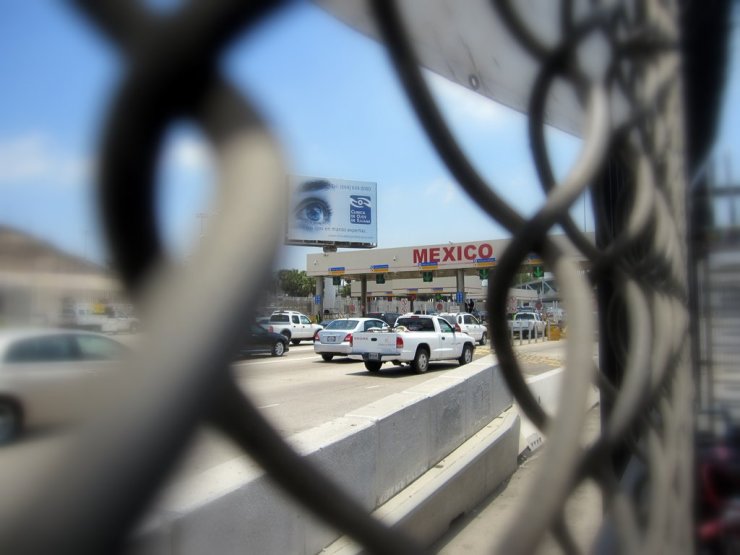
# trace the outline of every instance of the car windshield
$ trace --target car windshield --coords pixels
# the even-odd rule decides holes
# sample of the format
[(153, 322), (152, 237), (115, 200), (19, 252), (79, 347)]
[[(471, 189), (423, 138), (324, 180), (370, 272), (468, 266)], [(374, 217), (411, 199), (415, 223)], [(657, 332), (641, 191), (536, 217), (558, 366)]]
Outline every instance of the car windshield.
[(339, 320), (335, 320), (328, 324), (328, 326), (324, 329), (329, 330), (354, 330), (358, 323), (358, 320), (348, 319), (343, 319)]

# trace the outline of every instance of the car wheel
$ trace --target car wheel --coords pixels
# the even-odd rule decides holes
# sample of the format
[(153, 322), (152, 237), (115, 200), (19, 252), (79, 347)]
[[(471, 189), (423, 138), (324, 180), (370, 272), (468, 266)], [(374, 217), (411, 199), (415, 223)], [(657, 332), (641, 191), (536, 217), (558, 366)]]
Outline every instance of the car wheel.
[(271, 352), (272, 356), (278, 357), (282, 356), (285, 352), (285, 344), (281, 341), (276, 341), (276, 343), (274, 344)]
[(466, 344), (463, 349), (461, 356), (458, 360), (460, 365), (464, 365), (472, 362), (473, 358), (473, 348), (470, 344)]
[(368, 371), (373, 372), (379, 372), (381, 368), (382, 364), (382, 362), (378, 361), (365, 361), (365, 366)]
[(420, 374), (427, 372), (429, 364), (429, 352), (423, 348), (418, 348), (413, 361), (411, 365), (415, 372)]
[(329, 362), (332, 360), (334, 355), (330, 354), (322, 354), (321, 356), (324, 361)]
[(22, 424), (21, 412), (16, 403), (8, 400), (0, 400), (0, 444), (8, 443), (16, 437), (20, 431)]
[(487, 336), (486, 333), (483, 333), (479, 343), (481, 346), (486, 344), (487, 340)]
[(284, 331), (280, 332), (289, 342), (291, 338), (291, 335), (289, 331), (287, 330), (282, 330)]
[(301, 340), (299, 339), (292, 339), (291, 342), (294, 346), (296, 346), (300, 344)]

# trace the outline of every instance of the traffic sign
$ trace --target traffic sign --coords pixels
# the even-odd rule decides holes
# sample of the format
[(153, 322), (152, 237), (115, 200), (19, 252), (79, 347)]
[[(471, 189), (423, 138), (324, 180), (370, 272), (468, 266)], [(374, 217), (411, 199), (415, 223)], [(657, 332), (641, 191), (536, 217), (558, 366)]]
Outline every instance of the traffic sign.
[(384, 284), (385, 282), (385, 275), (383, 274), (376, 274), (375, 278), (376, 284)]
[(341, 285), (341, 277), (338, 277), (336, 276), (332, 278), (332, 281), (333, 285), (337, 286)]
[(535, 266), (533, 269), (533, 276), (536, 278), (540, 278), (544, 277), (544, 272), (542, 266)]
[(457, 291), (456, 294), (456, 301), (457, 303), (461, 303), (463, 302), (464, 294), (462, 291)]
[(433, 272), (429, 271), (422, 272), (423, 282), (432, 282), (433, 280)]
[(481, 280), (487, 280), (489, 277), (489, 270), (487, 269), (479, 269), (478, 273)]
[(320, 305), (321, 303), (321, 295), (315, 295), (314, 299), (314, 303), (317, 305)]

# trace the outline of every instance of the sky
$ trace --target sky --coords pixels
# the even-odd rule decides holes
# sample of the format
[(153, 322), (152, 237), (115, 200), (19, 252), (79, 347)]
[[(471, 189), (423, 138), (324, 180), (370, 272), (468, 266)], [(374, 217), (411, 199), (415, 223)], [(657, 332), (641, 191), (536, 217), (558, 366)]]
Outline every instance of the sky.
[[(295, 2), (256, 30), (233, 43), (220, 62), (223, 75), (253, 101), (282, 147), (289, 174), (376, 182), (378, 186), (378, 247), (384, 248), (505, 238), (508, 234), (466, 197), (437, 156), (413, 114), (383, 48), (307, 2)], [(0, 12), (0, 76), (4, 76), (0, 96), (0, 224), (18, 227), (73, 253), (101, 263), (109, 260), (96, 209), (95, 161), (107, 105), (125, 70), (125, 60), (111, 42), (64, 2), (8, 0)], [(525, 117), (429, 72), (427, 79), (451, 127), (480, 173), (497, 185), (497, 191), (524, 214), (533, 214), (543, 199), (529, 154)], [(186, 256), (208, 218), (218, 216), (209, 208), (216, 180), (211, 149), (193, 122), (173, 122), (162, 149), (158, 171), (158, 195), (161, 231), (173, 256)], [(715, 151), (724, 160), (740, 160), (740, 109), (728, 101)], [(577, 155), (580, 140), (552, 128), (547, 134), (557, 175), (562, 177)], [(306, 256), (318, 248), (284, 247), (277, 267), (305, 269)], [(589, 202), (578, 202), (571, 211), (578, 226), (593, 231)], [(738, 71), (734, 71), (725, 98), (739, 98)], [(733, 41), (733, 70), (737, 67), (738, 40)], [(409, 219), (424, 225), (405, 226)]]

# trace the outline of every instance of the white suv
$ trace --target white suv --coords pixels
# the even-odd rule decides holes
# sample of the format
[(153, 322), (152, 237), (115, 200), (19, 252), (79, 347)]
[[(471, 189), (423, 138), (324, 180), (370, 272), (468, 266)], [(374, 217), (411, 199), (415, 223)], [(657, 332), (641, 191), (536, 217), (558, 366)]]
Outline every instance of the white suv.
[(455, 331), (460, 331), (466, 333), (475, 339), (481, 345), (485, 345), (488, 337), (487, 330), (487, 326), (479, 321), (476, 317), (469, 313), (458, 312), (460, 313), (443, 313), (439, 315), (450, 323), (455, 329)]
[(296, 311), (276, 311), (270, 316), (268, 328), (269, 332), (279, 333), (283, 335), (295, 345), (298, 345), (303, 340), (312, 340), (316, 332), (324, 328), (317, 324), (313, 324), (308, 317), (301, 313)]

